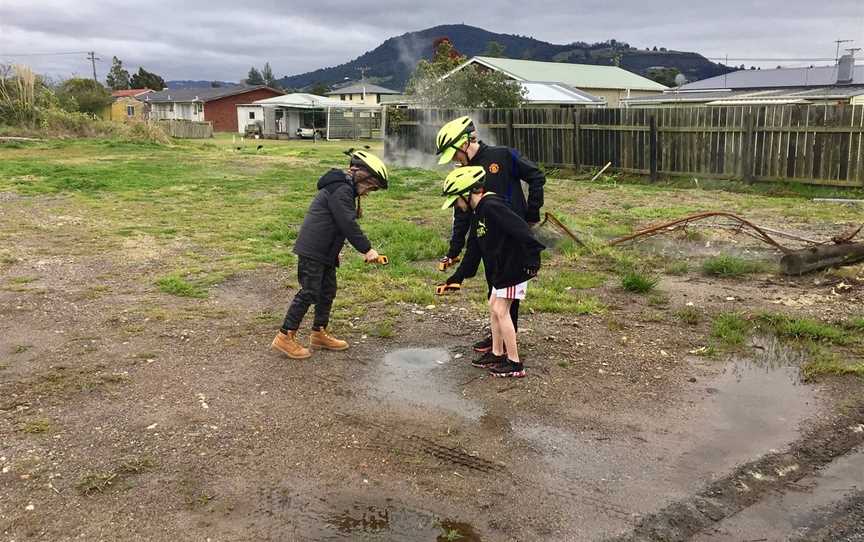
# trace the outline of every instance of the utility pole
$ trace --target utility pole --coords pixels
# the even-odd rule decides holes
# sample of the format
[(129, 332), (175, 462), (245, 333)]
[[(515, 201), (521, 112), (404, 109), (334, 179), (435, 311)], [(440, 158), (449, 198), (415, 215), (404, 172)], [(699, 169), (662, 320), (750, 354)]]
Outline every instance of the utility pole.
[(854, 42), (854, 40), (848, 39), (843, 40), (841, 39), (837, 39), (839, 40), (835, 40), (836, 48), (835, 59), (835, 63), (840, 60), (839, 59), (839, 55), (840, 47), (842, 43), (850, 43)]
[(93, 73), (93, 78), (95, 82), (98, 82), (96, 71), (96, 67), (95, 64), (96, 60), (102, 60), (96, 57), (95, 56), (95, 52), (91, 50), (88, 54), (87, 59), (91, 61)]
[(370, 68), (366, 66), (363, 66), (356, 69), (361, 72), (361, 76), (362, 96), (363, 103), (365, 104), (366, 100), (365, 74)]
[(853, 56), (854, 57), (858, 51), (862, 50), (862, 48), (846, 48), (848, 49), (844, 49), (849, 52), (849, 54)]

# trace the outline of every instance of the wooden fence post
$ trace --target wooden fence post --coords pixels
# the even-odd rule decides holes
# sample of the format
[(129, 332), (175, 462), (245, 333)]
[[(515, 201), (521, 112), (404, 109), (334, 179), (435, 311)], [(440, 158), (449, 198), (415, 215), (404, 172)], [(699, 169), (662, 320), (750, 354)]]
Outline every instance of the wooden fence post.
[(506, 126), (507, 142), (507, 146), (511, 147), (515, 147), (515, 137), (513, 123), (513, 110), (509, 108), (506, 112)]
[(657, 182), (659, 177), (658, 172), (658, 134), (656, 118), (653, 114), (649, 118), (649, 156), (650, 178), (651, 182)]
[(754, 181), (753, 173), (754, 169), (754, 135), (755, 121), (752, 108), (749, 108), (744, 114), (744, 136), (742, 144), (742, 177), (743, 181), (749, 184)]
[(580, 170), (581, 166), (581, 132), (580, 128), (581, 120), (581, 111), (578, 109), (573, 109), (573, 139), (574, 167), (577, 174)]

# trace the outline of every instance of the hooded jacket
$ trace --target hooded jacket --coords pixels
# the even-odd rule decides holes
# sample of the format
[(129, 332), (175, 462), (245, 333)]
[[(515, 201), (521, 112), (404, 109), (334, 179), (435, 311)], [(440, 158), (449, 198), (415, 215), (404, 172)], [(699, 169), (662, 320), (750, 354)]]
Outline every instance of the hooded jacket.
[(480, 200), (472, 215), (471, 232), (469, 236), (466, 260), (481, 257), (491, 286), (498, 289), (513, 286), (532, 278), (541, 265), (540, 253), (546, 248), (534, 236), (525, 220), (518, 216), (507, 204), (505, 200), (496, 194), (488, 194)]
[[(544, 202), (543, 187), (546, 181), (545, 176), (535, 163), (522, 157), (517, 150), (504, 146), (490, 146), (480, 141), (477, 153), (468, 163), (472, 166), (482, 166), (486, 172), (484, 186), (487, 191), (493, 192), (501, 196), (514, 212), (529, 223), (540, 223), (540, 210)], [(453, 258), (459, 255), (465, 245), (466, 235), (472, 222), (470, 212), (463, 212), (454, 206), (454, 218), (450, 244), (447, 256)], [(528, 184), (528, 193), (527, 202), (522, 186), (522, 180)]]
[(308, 209), (294, 246), (293, 252), (299, 256), (307, 257), (323, 264), (337, 266), (339, 254), (346, 239), (359, 252), (364, 254), (371, 249), (371, 244), (357, 223), (357, 214), (355, 202), (357, 195), (352, 177), (340, 169), (332, 169), (319, 179), (317, 186), (319, 190)]

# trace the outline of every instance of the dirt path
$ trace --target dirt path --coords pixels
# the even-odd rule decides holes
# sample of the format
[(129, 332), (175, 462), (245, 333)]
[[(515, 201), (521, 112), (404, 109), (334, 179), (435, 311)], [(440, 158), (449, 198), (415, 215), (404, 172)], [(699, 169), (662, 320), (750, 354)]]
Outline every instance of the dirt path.
[[(160, 292), (152, 283), (178, 245), (130, 246), (96, 237), (63, 199), (18, 201), (8, 197), (0, 202), (4, 239), (14, 245), (14, 259), (0, 266), (0, 532), (5, 540), (589, 540), (721, 540), (751, 526), (760, 509), (787, 510), (801, 483), (829, 484), (861, 466), (859, 447), (864, 441), (860, 381), (830, 379), (805, 385), (784, 361), (782, 345), (762, 344), (744, 359), (722, 361), (699, 358), (689, 353), (705, 345), (707, 322), (690, 327), (664, 314), (689, 302), (709, 310), (775, 306), (777, 301), (823, 296), (839, 314), (862, 301), (859, 285), (836, 296), (834, 286), (764, 277), (743, 286), (694, 277), (666, 279), (667, 302), (661, 308), (605, 286), (599, 293), (611, 308), (602, 316), (524, 315), (522, 337), (530, 378), (500, 382), (471, 367), (468, 345), (481, 331), (483, 321), (463, 298), (448, 299), (433, 308), (402, 304), (392, 339), (369, 337), (345, 324), (338, 331), (354, 343), (348, 353), (320, 353), (306, 363), (287, 362), (267, 350), (290, 292), (280, 288), (290, 271), (274, 267), (238, 274), (211, 290), (208, 299), (177, 298)], [(860, 518), (860, 495), (829, 492), (799, 506), (833, 511), (810, 517), (813, 532), (828, 533)], [(819, 305), (799, 305), (803, 314)]]

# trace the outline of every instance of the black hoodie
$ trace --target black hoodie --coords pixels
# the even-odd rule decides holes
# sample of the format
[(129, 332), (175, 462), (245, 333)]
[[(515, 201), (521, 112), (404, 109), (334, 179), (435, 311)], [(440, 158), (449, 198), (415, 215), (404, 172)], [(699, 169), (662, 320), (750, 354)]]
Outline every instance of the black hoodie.
[(352, 177), (340, 169), (332, 169), (319, 179), (317, 186), (319, 192), (310, 204), (293, 249), (294, 253), (328, 265), (338, 265), (338, 257), (346, 239), (359, 252), (364, 254), (371, 249), (371, 244), (357, 223), (357, 215), (355, 202), (357, 195)]
[[(498, 289), (514, 286), (533, 277), (541, 263), (540, 254), (546, 247), (536, 240), (525, 220), (520, 217), (510, 208), (505, 199), (496, 194), (487, 194), (481, 200), (471, 216), (472, 220), (465, 260), (476, 269), (477, 265), (471, 261), (482, 258), (491, 286)], [(533, 268), (534, 273), (528, 271)]]

